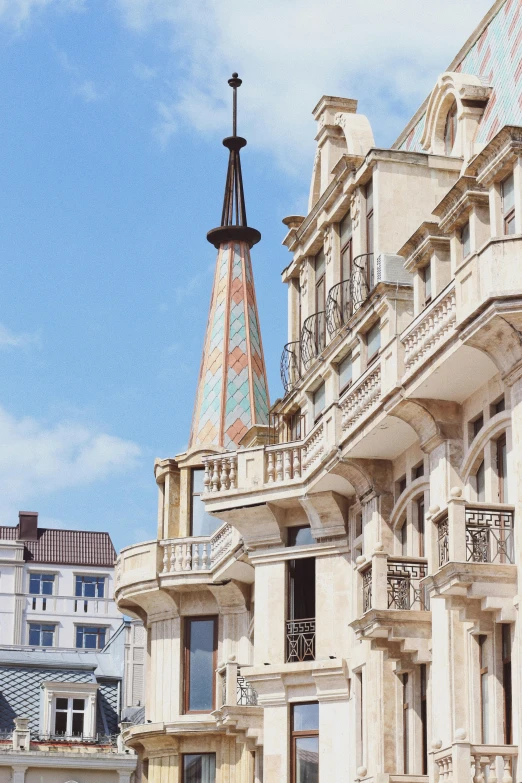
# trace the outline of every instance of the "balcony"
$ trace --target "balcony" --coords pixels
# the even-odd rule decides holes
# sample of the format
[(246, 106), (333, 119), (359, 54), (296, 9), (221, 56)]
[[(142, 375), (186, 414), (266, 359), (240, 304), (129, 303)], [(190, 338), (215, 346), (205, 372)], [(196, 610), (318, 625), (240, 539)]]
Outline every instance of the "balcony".
[(299, 339), (298, 341), (290, 342), (284, 346), (280, 362), (280, 371), (282, 384), (286, 395), (293, 390), (294, 386), (298, 383), (301, 378), (301, 344)]
[(470, 620), (476, 619), (476, 601), (480, 601), (480, 610), (494, 612), (496, 622), (514, 622), (513, 599), (516, 593), (516, 566), (514, 562), (514, 507), (504, 504), (468, 503), (460, 497), (462, 491), (454, 489), (447, 508), (442, 511), (436, 510), (431, 519), (435, 529), (433, 560), (437, 565), (437, 571), (426, 580), (427, 589), (445, 597), (453, 608), (458, 609), (465, 615), (471, 613)]
[(218, 702), (221, 706), (213, 712), (218, 727), (225, 729), (226, 733), (235, 734), (241, 734), (252, 751), (261, 746), (263, 742), (263, 708), (258, 705), (258, 697), (256, 691), (241, 672), (242, 667), (235, 661), (230, 660), (217, 669), (218, 679)]
[(49, 614), (72, 615), (78, 614), (99, 615), (106, 615), (119, 618), (119, 614), (114, 602), (112, 599), (102, 598), (90, 598), (70, 596), (44, 595), (26, 595), (26, 612), (29, 614)]
[(514, 770), (518, 756), (518, 747), (508, 745), (477, 745), (462, 741), (443, 749), (436, 750), (433, 755), (434, 765), (438, 773), (439, 781), (455, 781), (455, 783), (482, 783), (486, 780), (490, 783), (512, 783)]
[(422, 366), (427, 358), (432, 356), (447, 343), (456, 332), (456, 304), (455, 283), (453, 282), (439, 294), (432, 303), (421, 312), (401, 335), (401, 342), (404, 346), (405, 356), (405, 374), (409, 375)]
[(301, 359), (305, 370), (309, 369), (313, 362), (322, 352), (326, 346), (326, 323), (325, 312), (321, 311), (310, 316), (304, 321), (301, 333)]
[(370, 563), (362, 562), (358, 568), (360, 576), (359, 601), (359, 618), (350, 624), (355, 630), (357, 638), (371, 640), (373, 648), (385, 651), (390, 659), (399, 662), (411, 664), (429, 662), (431, 658), (429, 647), (431, 635), (431, 614), (429, 610), (429, 596), (423, 585), (423, 581), (427, 575), (427, 560), (422, 558), (388, 556), (377, 544)]
[(316, 623), (315, 618), (291, 620), (286, 621), (286, 662), (291, 663), (315, 660), (315, 633)]

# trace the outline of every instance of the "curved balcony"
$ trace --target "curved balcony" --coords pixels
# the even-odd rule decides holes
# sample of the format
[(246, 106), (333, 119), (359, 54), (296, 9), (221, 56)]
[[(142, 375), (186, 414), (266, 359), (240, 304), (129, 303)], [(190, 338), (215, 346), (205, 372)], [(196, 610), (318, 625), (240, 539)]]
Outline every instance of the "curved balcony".
[(301, 333), (301, 358), (305, 369), (308, 370), (314, 359), (321, 354), (326, 345), (326, 325), (325, 312), (321, 311), (308, 317), (304, 322)]
[(290, 392), (301, 377), (301, 354), (300, 341), (289, 342), (284, 346), (280, 362), (280, 371), (282, 383), (286, 395)]

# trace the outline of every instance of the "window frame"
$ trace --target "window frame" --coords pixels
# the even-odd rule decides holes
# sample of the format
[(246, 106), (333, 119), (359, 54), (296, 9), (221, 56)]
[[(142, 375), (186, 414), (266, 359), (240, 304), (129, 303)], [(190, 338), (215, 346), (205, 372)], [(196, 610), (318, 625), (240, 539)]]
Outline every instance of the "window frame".
[[(338, 363), (337, 368), (339, 380), (339, 395), (341, 396), (353, 383), (353, 352), (349, 351)], [(349, 380), (342, 385), (341, 378), (341, 366), (349, 360), (350, 362), (351, 372)]]
[(194, 483), (195, 473), (200, 472), (204, 477), (205, 468), (200, 465), (194, 465), (189, 468), (190, 476), (190, 498), (189, 513), (190, 535), (192, 537), (211, 535), (217, 530), (222, 523), (215, 518), (211, 517), (214, 523), (214, 529), (207, 533), (199, 533), (197, 536), (194, 530), (194, 499), (197, 498), (199, 499), (204, 492), (204, 489), (199, 492), (194, 492)]
[(481, 744), (489, 744), (489, 703), (490, 705), (488, 654), (486, 647), (488, 643), (488, 636), (484, 634), (480, 634), (477, 639), (478, 643), (479, 684), (479, 696), (481, 727)]
[[(505, 202), (504, 188), (505, 184), (511, 179), (513, 180), (513, 194), (515, 193), (514, 172), (512, 171), (508, 176), (504, 178), (500, 184), (501, 203), (502, 221), (502, 230), (505, 237), (516, 233), (516, 228), (515, 224), (516, 212), (515, 203), (506, 213), (505, 211), (504, 200)], [(513, 225), (513, 231), (509, 230)]]
[[(366, 356), (367, 368), (377, 359), (380, 354), (381, 348), (381, 322), (378, 318), (368, 329), (365, 333), (366, 351)], [(369, 349), (370, 341), (370, 334), (375, 330), (378, 334), (378, 346), (376, 350), (370, 355)]]
[(501, 623), (501, 647), (502, 669), (503, 708), (504, 732), (504, 744), (509, 745), (513, 744), (513, 714), (512, 683), (512, 650), (513, 636), (510, 623)]
[[(56, 641), (56, 631), (58, 624), (49, 622), (42, 622), (28, 621), (28, 627), (27, 632), (28, 646), (35, 647), (53, 648), (57, 646)], [(48, 628), (52, 628), (53, 642), (49, 645), (43, 644), (42, 640), (43, 628), (45, 625)], [(40, 641), (37, 644), (30, 642), (31, 626), (39, 626)], [(45, 632), (47, 633), (50, 631), (46, 630)]]
[(296, 755), (296, 740), (302, 738), (312, 738), (317, 737), (318, 751), (318, 775), (319, 773), (319, 727), (315, 730), (310, 730), (296, 731), (294, 728), (294, 708), (297, 706), (301, 706), (309, 704), (317, 704), (319, 712), (320, 706), (319, 702), (313, 700), (290, 703), (290, 751), (291, 783), (297, 783), (296, 774), (297, 774)]
[(425, 500), (424, 493), (423, 493), (417, 497), (415, 501), (417, 520), (418, 550), (420, 558), (426, 558), (425, 533)]
[[(44, 735), (52, 735), (55, 724), (55, 703), (57, 698), (84, 699), (84, 714), (83, 737), (90, 739), (96, 737), (96, 714), (98, 683), (76, 683), (53, 681), (46, 680), (41, 683), (44, 693), (43, 704), (42, 727)], [(80, 742), (80, 737), (75, 740)]]
[[(28, 595), (35, 596), (41, 596), (44, 598), (50, 597), (55, 595), (55, 591), (56, 579), (57, 574), (56, 573), (40, 571), (29, 571), (28, 574), (29, 579), (28, 590)], [(37, 593), (31, 591), (31, 580), (35, 577), (40, 577), (40, 589), (43, 583), (42, 577), (52, 577), (51, 583), (52, 583), (52, 593), (45, 593), (41, 591)]]
[[(102, 600), (106, 598), (107, 576), (106, 574), (85, 573), (74, 573), (74, 597), (78, 599), (87, 600)], [(95, 596), (88, 596), (84, 594), (85, 584), (95, 584)], [(81, 594), (77, 594), (78, 580), (81, 580), (82, 590)], [(102, 589), (103, 595), (98, 595), (98, 590), (100, 582), (103, 587)], [(86, 582), (85, 579), (93, 579), (97, 582)]]
[[(85, 734), (85, 728), (87, 716), (87, 698), (85, 694), (68, 695), (66, 694), (58, 694), (53, 697), (52, 717), (51, 718), (53, 731), (51, 732), (52, 736), (62, 736), (72, 741), (80, 741), (86, 738), (92, 738)], [(63, 734), (56, 731), (57, 712), (66, 714), (66, 730)], [(82, 732), (78, 735), (73, 734), (74, 713), (81, 713), (83, 717), (82, 722)], [(57, 703), (59, 699), (67, 700), (68, 704), (66, 709), (58, 709)], [(82, 710), (74, 709), (74, 702), (81, 699), (84, 705)]]
[(185, 752), (180, 754), (181, 756), (181, 772), (180, 779), (181, 783), (186, 783), (185, 776), (185, 757), (190, 756), (214, 756), (214, 781), (211, 782), (216, 783), (217, 761), (217, 756), (216, 752)]
[[(317, 423), (323, 414), (326, 408), (326, 385), (324, 379), (312, 393), (312, 397), (313, 415), (314, 425)], [(322, 388), (324, 396), (323, 402), (323, 406), (317, 413), (316, 408), (316, 397), (318, 393)]]
[[(103, 649), (108, 642), (110, 637), (109, 634), (110, 626), (106, 625), (95, 625), (80, 623), (74, 623), (75, 637), (75, 649), (99, 651)], [(85, 629), (89, 629), (91, 633), (95, 630), (99, 633), (96, 634), (99, 642), (100, 631), (103, 631), (104, 635), (104, 642), (102, 646), (95, 647), (95, 648), (83, 646), (79, 647), (77, 643), (78, 639), (78, 632), (83, 628), (83, 637), (85, 637)]]
[[(470, 224), (469, 218), (462, 227), (460, 231), (460, 239), (462, 251), (462, 259), (464, 260), (468, 258), (471, 254), (471, 239)], [(465, 237), (465, 232), (467, 233)]]
[[(218, 629), (219, 615), (191, 615), (183, 617), (183, 660), (182, 683), (182, 696), (183, 714), (209, 714), (216, 709), (216, 673), (218, 662)], [(190, 627), (191, 623), (200, 621), (213, 621), (213, 633), (212, 683), (212, 707), (208, 710), (193, 710), (189, 709), (190, 705), (190, 640), (191, 636)]]

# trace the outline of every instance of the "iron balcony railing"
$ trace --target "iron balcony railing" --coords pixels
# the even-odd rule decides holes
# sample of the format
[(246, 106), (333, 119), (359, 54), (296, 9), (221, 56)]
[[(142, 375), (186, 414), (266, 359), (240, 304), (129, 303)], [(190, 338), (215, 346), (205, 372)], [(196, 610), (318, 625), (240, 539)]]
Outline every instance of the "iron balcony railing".
[[(427, 561), (408, 558), (388, 558), (387, 563), (386, 591), (387, 589), (386, 608), (393, 610), (410, 610), (425, 611), (429, 610), (429, 597), (425, 587), (420, 583), (427, 575)], [(379, 598), (374, 596), (373, 569), (371, 564), (367, 569), (362, 572), (362, 608), (364, 613), (374, 608), (379, 608)], [(381, 603), (381, 608), (385, 607)]]
[(330, 338), (346, 324), (353, 314), (367, 298), (372, 287), (373, 273), (373, 254), (368, 253), (357, 256), (352, 262), (352, 269), (350, 278), (342, 281), (330, 289), (327, 299), (325, 310), (326, 324)]
[(286, 395), (290, 392), (301, 377), (301, 354), (300, 341), (299, 340), (285, 344), (280, 361), (280, 371), (282, 383)]
[[(514, 564), (514, 514), (511, 509), (485, 508), (468, 506), (465, 512), (466, 562), (501, 564)], [(438, 560), (440, 568), (450, 561), (450, 537), (448, 516), (444, 516), (437, 525)]]
[(304, 368), (308, 369), (316, 357), (320, 355), (326, 346), (326, 327), (325, 312), (322, 311), (309, 316), (304, 322), (301, 333), (301, 357)]
[(287, 653), (286, 658), (286, 663), (315, 660), (315, 618), (291, 620), (286, 622)]
[(240, 670), (238, 670), (237, 679), (236, 695), (237, 705), (242, 706), (257, 706), (258, 702), (258, 696), (257, 692), (244, 676), (240, 675)]

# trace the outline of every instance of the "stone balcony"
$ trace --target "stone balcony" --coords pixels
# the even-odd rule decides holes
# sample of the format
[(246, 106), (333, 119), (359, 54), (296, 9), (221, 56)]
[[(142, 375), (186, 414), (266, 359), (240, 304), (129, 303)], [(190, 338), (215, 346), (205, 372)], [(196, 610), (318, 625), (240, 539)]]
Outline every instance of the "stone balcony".
[(422, 583), (427, 574), (427, 559), (392, 556), (383, 551), (382, 545), (377, 544), (369, 562), (362, 558), (358, 564), (359, 579), (358, 602), (358, 618), (350, 624), (359, 639), (370, 639), (373, 648), (384, 651), (388, 658), (396, 662), (397, 668), (431, 661), (431, 613), (429, 609), (429, 596)]
[(441, 349), (456, 332), (456, 302), (455, 283), (453, 280), (413, 321), (401, 335), (400, 339), (405, 351), (405, 377), (410, 376)]
[(463, 739), (446, 748), (441, 747), (442, 743), (433, 742), (434, 751), (432, 755), (436, 774), (441, 783), (484, 783), (487, 779), (487, 783), (513, 783), (513, 772), (518, 756), (518, 747), (510, 745), (484, 745), (472, 744), (465, 741), (465, 732), (461, 729), (457, 729), (456, 734), (463, 735)]
[(480, 612), (492, 612), (496, 622), (514, 622), (516, 618), (513, 601), (517, 592), (517, 570), (514, 551), (514, 507), (505, 504), (469, 503), (460, 497), (461, 491), (455, 488), (445, 510), (432, 509), (431, 521), (436, 532), (433, 541), (432, 561), (434, 565), (433, 572), (424, 582), (425, 589), (431, 594), (443, 596), (452, 607), (461, 611), (462, 616), (470, 621), (480, 622)]
[(251, 750), (263, 745), (263, 709), (258, 704), (258, 697), (256, 691), (242, 673), (243, 667), (233, 660), (230, 660), (217, 669), (220, 707), (213, 713), (218, 728), (223, 728), (227, 733), (236, 734), (241, 734)]

